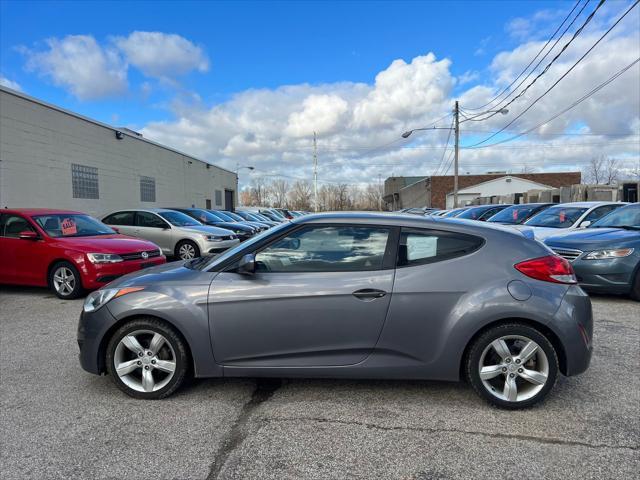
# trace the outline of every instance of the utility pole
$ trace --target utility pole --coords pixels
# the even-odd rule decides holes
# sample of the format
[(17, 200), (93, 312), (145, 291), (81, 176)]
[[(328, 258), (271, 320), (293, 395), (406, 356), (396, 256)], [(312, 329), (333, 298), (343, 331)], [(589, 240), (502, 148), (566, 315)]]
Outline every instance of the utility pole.
[(459, 158), (459, 106), (458, 101), (456, 101), (454, 110), (455, 132), (454, 162), (454, 199), (453, 208), (458, 208), (458, 180)]
[(314, 151), (313, 155), (314, 161), (314, 211), (318, 213), (318, 202), (317, 179), (317, 142), (316, 133), (314, 130), (313, 135), (313, 145)]

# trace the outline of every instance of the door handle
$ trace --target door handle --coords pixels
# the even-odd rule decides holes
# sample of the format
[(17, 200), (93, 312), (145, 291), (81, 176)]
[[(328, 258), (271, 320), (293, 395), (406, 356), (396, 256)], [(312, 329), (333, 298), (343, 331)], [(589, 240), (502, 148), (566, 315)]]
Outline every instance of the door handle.
[(370, 300), (383, 297), (388, 293), (384, 291), (376, 289), (362, 289), (356, 291), (351, 294), (357, 298), (363, 300)]

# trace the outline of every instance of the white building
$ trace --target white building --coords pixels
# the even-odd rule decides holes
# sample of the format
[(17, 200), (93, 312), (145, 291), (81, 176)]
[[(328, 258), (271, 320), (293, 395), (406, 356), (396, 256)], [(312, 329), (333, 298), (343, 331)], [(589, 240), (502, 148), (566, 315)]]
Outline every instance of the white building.
[(143, 207), (190, 207), (232, 209), (236, 202), (237, 177), (235, 173), (149, 140), (134, 132), (113, 127), (44, 102), (4, 87), (0, 87), (0, 208), (41, 207), (79, 210), (94, 215), (122, 208)]
[[(458, 205), (462, 206), (466, 205), (478, 197), (501, 196), (525, 192), (529, 190), (552, 190), (554, 187), (518, 177), (506, 175), (505, 176), (493, 179), (458, 190)], [(453, 192), (447, 194), (446, 199), (446, 209), (453, 208), (454, 200)]]

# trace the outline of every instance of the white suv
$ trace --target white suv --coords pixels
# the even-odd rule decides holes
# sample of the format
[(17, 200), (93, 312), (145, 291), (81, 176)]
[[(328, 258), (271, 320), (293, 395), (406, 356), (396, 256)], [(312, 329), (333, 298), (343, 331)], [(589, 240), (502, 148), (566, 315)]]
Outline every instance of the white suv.
[(234, 232), (225, 229), (204, 225), (184, 213), (166, 209), (130, 209), (116, 211), (104, 216), (102, 222), (118, 229), (119, 233), (145, 239), (151, 241), (160, 247), (165, 255), (173, 255), (184, 260), (191, 259), (202, 255), (218, 253), (236, 245), (241, 242)]

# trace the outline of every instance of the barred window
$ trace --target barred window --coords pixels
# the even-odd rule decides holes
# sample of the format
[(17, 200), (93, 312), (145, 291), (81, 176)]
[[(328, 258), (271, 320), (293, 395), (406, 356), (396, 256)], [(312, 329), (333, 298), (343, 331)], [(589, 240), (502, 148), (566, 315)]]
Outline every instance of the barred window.
[(73, 198), (95, 199), (99, 199), (98, 168), (75, 164), (71, 164)]
[(222, 191), (220, 190), (216, 190), (215, 193), (215, 202), (216, 206), (221, 206), (222, 204)]
[(152, 177), (142, 176), (140, 178), (140, 196), (141, 202), (156, 202), (155, 180), (156, 179)]

